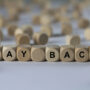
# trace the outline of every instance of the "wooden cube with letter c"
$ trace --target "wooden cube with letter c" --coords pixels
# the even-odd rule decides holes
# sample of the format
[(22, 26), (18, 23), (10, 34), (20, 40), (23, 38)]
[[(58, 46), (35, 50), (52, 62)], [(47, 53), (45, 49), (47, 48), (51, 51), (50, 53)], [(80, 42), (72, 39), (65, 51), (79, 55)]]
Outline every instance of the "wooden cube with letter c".
[(89, 48), (85, 46), (83, 46), (79, 45), (81, 46), (76, 46), (75, 49), (75, 60), (79, 62), (85, 62), (89, 60)]

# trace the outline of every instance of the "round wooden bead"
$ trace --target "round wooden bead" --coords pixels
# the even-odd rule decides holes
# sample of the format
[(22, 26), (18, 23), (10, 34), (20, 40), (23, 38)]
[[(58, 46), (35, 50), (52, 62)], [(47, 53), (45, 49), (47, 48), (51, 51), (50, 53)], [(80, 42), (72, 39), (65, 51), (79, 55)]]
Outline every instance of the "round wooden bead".
[(82, 46), (76, 46), (75, 49), (75, 60), (79, 62), (85, 62), (89, 60), (89, 51), (88, 47)]
[(1, 30), (0, 31), (0, 41), (4, 40), (3, 39), (3, 34)]
[(22, 29), (21, 28), (17, 28), (14, 33), (14, 36), (17, 37), (20, 35), (18, 34), (24, 34)]
[(22, 29), (23, 33), (25, 33), (29, 35), (31, 38), (33, 34), (33, 30), (31, 26), (27, 25), (25, 26), (23, 26)]
[(80, 37), (77, 35), (69, 35), (67, 36), (66, 37), (66, 43), (69, 45), (74, 45), (75, 46), (80, 44)]
[(29, 44), (30, 41), (30, 37), (26, 34), (20, 34), (16, 37), (16, 41), (17, 45), (25, 44)]
[(41, 19), (40, 20), (41, 24), (44, 25), (50, 25), (51, 23), (51, 17), (47, 15), (42, 15)]
[(90, 23), (87, 19), (81, 18), (78, 22), (79, 29), (80, 28), (82, 28), (83, 29), (88, 27)]
[(0, 15), (0, 28), (4, 27), (6, 23), (5, 20), (5, 18), (4, 17)]
[(66, 16), (60, 16), (60, 22), (63, 23), (70, 23), (70, 18)]
[(72, 33), (72, 25), (68, 23), (64, 23), (63, 22), (62, 27), (61, 31), (62, 29), (61, 33), (64, 35), (67, 35)]
[(32, 61), (37, 61), (38, 62), (46, 60), (45, 59), (45, 46), (38, 45), (34, 45), (33, 47), (32, 45), (31, 52), (31, 57)]
[(82, 15), (80, 11), (75, 10), (72, 14), (72, 18), (74, 19), (78, 19), (82, 17)]
[(52, 27), (48, 26), (42, 26), (41, 29), (42, 32), (47, 34), (49, 38), (50, 37), (52, 36)]
[(6, 61), (12, 61), (16, 60), (16, 46), (3, 46), (2, 55), (3, 55), (3, 59)]
[(60, 60), (62, 61), (69, 62), (74, 61), (75, 57), (74, 48), (73, 46), (64, 45), (66, 46), (61, 46), (60, 49)]
[(58, 60), (60, 59), (59, 56), (60, 58), (59, 51), (60, 50), (59, 46), (53, 45), (52, 46), (50, 45), (46, 47), (46, 53), (45, 51), (46, 55), (46, 60), (50, 62), (60, 61)]
[(31, 60), (31, 46), (29, 45), (21, 45), (17, 47), (17, 59), (20, 61), (27, 61)]
[(32, 23), (38, 25), (40, 24), (40, 16), (33, 16)]
[(15, 21), (19, 20), (19, 14), (16, 8), (11, 8), (13, 7), (9, 8), (8, 12), (9, 16), (8, 21)]
[(84, 33), (85, 38), (86, 40), (90, 40), (90, 28), (87, 28)]
[(36, 44), (43, 45), (47, 43), (48, 41), (48, 35), (46, 33), (40, 32), (36, 32), (38, 33), (34, 33), (33, 38), (33, 39)]
[(17, 29), (17, 25), (15, 24), (9, 24), (7, 28), (8, 32), (8, 35), (13, 36), (14, 36), (15, 30)]

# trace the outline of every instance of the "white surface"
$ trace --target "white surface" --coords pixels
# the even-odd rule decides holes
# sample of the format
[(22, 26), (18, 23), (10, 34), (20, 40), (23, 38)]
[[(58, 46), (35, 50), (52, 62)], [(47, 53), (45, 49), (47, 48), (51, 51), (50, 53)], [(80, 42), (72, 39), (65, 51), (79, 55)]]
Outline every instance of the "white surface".
[(58, 62), (54, 63), (42, 62), (40, 63), (39, 61), (38, 63), (32, 62), (23, 63), (19, 62), (0, 62), (0, 90), (90, 90), (90, 63), (75, 63), (77, 62), (67, 63)]
[[(46, 62), (0, 62), (0, 90), (90, 90), (90, 62), (85, 63), (69, 62), (71, 63), (59, 62), (50, 63)], [(73, 22), (74, 31), (73, 33), (79, 34), (81, 38), (81, 43), (86, 45), (90, 45), (90, 43), (89, 41), (85, 41), (83, 32), (85, 31), (79, 30), (78, 30), (77, 26), (77, 22)], [(61, 45), (65, 44), (65, 37), (61, 36), (63, 37), (55, 38), (50, 38), (48, 44), (56, 44)], [(15, 44), (14, 40), (12, 38), (5, 36), (4, 42), (3, 40), (2, 44), (6, 45), (7, 44)], [(28, 18), (26, 18), (30, 15), (24, 16), (23, 14), (21, 18), (24, 20), (20, 20), (22, 21), (18, 23), (21, 25), (26, 24), (30, 22)], [(55, 24), (54, 27), (54, 32), (57, 33), (59, 32), (60, 34), (60, 24)], [(33, 27), (35, 31), (38, 31), (40, 27), (36, 26), (37, 27)], [(89, 11), (87, 15), (85, 16), (89, 18), (90, 21), (90, 13)], [(4, 33), (6, 36), (6, 31), (4, 31)], [(8, 43), (7, 41), (8, 39)]]

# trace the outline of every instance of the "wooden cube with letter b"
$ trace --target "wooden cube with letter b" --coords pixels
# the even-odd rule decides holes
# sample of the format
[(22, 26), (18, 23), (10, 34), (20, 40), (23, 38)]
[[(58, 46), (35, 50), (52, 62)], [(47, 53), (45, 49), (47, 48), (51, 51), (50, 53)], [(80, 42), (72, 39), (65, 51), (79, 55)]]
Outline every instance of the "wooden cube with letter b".
[(56, 45), (51, 45), (53, 46), (49, 45), (46, 47), (46, 60), (52, 62), (59, 61), (59, 57), (60, 57), (59, 53), (60, 47)]

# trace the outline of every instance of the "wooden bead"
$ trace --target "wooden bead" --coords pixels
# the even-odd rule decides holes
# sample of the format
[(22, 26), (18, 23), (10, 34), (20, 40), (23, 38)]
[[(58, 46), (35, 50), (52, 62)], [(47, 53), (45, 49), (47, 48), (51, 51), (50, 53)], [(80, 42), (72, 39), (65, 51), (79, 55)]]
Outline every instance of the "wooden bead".
[(11, 8), (13, 7), (9, 8), (8, 12), (9, 16), (8, 20), (11, 21), (15, 21), (19, 20), (19, 14), (16, 8)]
[(61, 31), (62, 29), (61, 33), (64, 35), (67, 35), (72, 33), (72, 28), (71, 24), (67, 23), (63, 23), (62, 26), (62, 27)]
[(89, 60), (89, 56), (88, 53), (89, 55), (89, 51), (88, 47), (82, 46), (76, 46), (75, 49), (75, 60), (79, 62), (85, 62)]
[(81, 12), (80, 12), (76, 10), (72, 13), (72, 18), (77, 20), (82, 17), (82, 16)]
[(0, 15), (0, 28), (4, 27), (6, 23), (5, 20), (5, 18), (4, 17)]
[(19, 34), (18, 36), (17, 34), (16, 41), (17, 45), (25, 44), (29, 44), (30, 42), (30, 37), (26, 34)]
[(0, 41), (4, 40), (3, 39), (3, 34), (1, 30), (0, 31)]
[(52, 36), (52, 27), (48, 26), (42, 26), (41, 29), (42, 32), (47, 34), (49, 38), (50, 37)]
[(54, 18), (53, 22), (59, 22), (60, 20), (61, 15), (59, 14), (61, 13), (57, 12), (54, 14)]
[(37, 61), (38, 62), (46, 60), (45, 59), (45, 46), (39, 45), (34, 45), (33, 47), (32, 45), (31, 52), (31, 57), (32, 61)]
[(59, 46), (54, 45), (50, 46), (50, 45), (46, 47), (46, 53), (45, 51), (46, 55), (46, 60), (50, 62), (54, 62), (59, 60), (60, 58), (59, 52), (60, 50)]
[(14, 36), (17, 37), (20, 35), (18, 34), (24, 34), (22, 29), (21, 28), (17, 28), (14, 33)]
[(78, 26), (79, 28), (84, 29), (88, 27), (90, 23), (89, 20), (82, 18), (78, 21)]
[(33, 41), (34, 39), (35, 44), (42, 45), (46, 44), (48, 41), (48, 35), (46, 33), (40, 32), (36, 32), (38, 33), (34, 33), (33, 37)]
[(40, 20), (41, 24), (44, 25), (50, 25), (51, 23), (51, 17), (47, 15), (43, 15)]
[(31, 60), (31, 46), (29, 45), (21, 45), (17, 47), (17, 59), (20, 61), (27, 61)]
[(40, 23), (40, 16), (33, 16), (32, 23), (36, 25), (39, 25)]
[(3, 55), (3, 59), (6, 61), (12, 61), (16, 60), (16, 46), (3, 46), (2, 55)]
[(7, 28), (8, 32), (8, 35), (13, 36), (14, 36), (15, 30), (17, 29), (17, 25), (15, 24), (9, 24)]
[(75, 50), (73, 46), (72, 46), (64, 45), (66, 46), (61, 46), (60, 51), (60, 59), (61, 61), (70, 62), (75, 60), (75, 55), (74, 50)]
[(70, 18), (65, 16), (60, 16), (60, 22), (63, 23), (70, 23)]
[(75, 46), (80, 44), (80, 37), (77, 35), (68, 35), (66, 38), (66, 43), (69, 45), (74, 45)]
[(2, 59), (2, 48), (4, 47), (0, 46), (0, 62)]
[(85, 38), (86, 40), (90, 40), (90, 28), (87, 28), (84, 33)]
[(23, 33), (25, 33), (29, 35), (31, 38), (33, 34), (33, 30), (31, 26), (25, 25), (27, 26), (23, 26), (22, 29)]

